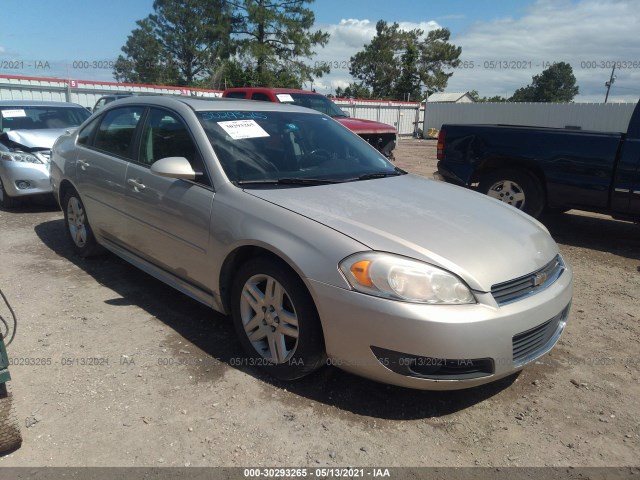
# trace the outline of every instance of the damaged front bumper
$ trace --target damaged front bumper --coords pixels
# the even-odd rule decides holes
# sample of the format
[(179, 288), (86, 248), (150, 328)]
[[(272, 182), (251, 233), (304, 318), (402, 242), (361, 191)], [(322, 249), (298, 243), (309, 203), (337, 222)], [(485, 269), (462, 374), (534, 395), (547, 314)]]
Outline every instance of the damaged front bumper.
[(4, 160), (0, 160), (0, 177), (7, 194), (12, 197), (22, 197), (34, 195), (49, 194), (52, 192), (50, 181), (49, 168), (48, 164), (39, 164)]

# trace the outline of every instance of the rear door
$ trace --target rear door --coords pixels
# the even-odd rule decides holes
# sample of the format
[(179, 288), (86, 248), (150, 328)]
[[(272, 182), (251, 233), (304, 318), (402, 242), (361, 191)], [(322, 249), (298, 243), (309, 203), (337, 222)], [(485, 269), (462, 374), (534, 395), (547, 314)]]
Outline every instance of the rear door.
[(126, 208), (124, 204), (124, 181), (128, 162), (133, 157), (136, 129), (144, 111), (144, 107), (133, 106), (113, 109), (100, 116), (86, 126), (79, 134), (77, 141), (76, 174), (76, 186), (85, 206), (92, 227), (99, 236), (117, 238), (122, 234), (123, 220)]
[[(177, 113), (167, 109), (150, 107), (142, 128), (139, 151), (135, 160), (129, 164), (125, 177), (125, 198), (128, 218), (126, 232), (123, 237), (129, 249), (159, 267), (195, 285), (206, 288), (211, 274), (206, 268), (206, 260), (209, 244), (209, 228), (214, 192), (201, 155), (184, 121)], [(180, 180), (157, 176), (151, 172), (150, 167), (155, 161), (168, 157), (186, 157), (195, 171), (201, 173), (195, 181)]]

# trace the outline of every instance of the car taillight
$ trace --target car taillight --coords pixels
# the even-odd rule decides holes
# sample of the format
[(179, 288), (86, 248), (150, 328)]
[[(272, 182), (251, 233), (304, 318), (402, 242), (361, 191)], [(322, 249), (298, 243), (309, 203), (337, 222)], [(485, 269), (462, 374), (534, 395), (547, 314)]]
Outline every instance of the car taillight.
[(437, 145), (437, 159), (439, 160), (443, 160), (445, 156), (444, 154), (445, 142), (446, 133), (444, 129), (441, 129), (438, 136)]

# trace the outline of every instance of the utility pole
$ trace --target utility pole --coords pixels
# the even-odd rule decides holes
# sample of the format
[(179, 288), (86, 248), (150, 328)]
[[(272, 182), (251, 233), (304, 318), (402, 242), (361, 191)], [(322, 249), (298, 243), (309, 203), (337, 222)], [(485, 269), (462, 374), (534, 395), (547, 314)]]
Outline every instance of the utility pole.
[(615, 81), (616, 77), (614, 76), (615, 68), (615, 62), (614, 64), (609, 81), (604, 83), (607, 88), (607, 92), (606, 94), (604, 103), (607, 103), (608, 98), (610, 89), (613, 84)]

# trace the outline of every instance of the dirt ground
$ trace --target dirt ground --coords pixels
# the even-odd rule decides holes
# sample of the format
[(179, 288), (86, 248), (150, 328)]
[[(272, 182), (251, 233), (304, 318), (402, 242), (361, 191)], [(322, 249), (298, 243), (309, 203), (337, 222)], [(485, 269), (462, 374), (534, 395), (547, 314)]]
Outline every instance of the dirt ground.
[[(24, 439), (22, 448), (0, 459), (0, 466), (502, 466), (633, 466), (640, 457), (640, 226), (600, 216), (573, 212), (544, 220), (575, 272), (573, 306), (566, 331), (554, 351), (515, 377), (470, 390), (451, 392), (422, 392), (381, 385), (328, 367), (303, 380), (285, 385), (235, 363), (241, 355), (230, 321), (111, 255), (84, 261), (74, 256), (64, 236), (62, 213), (52, 206), (28, 205), (14, 211), (0, 211), (0, 285), (20, 318), (16, 340), (9, 347), (13, 392)], [(435, 141), (402, 140), (397, 151), (397, 165), (429, 177), (435, 169)]]

